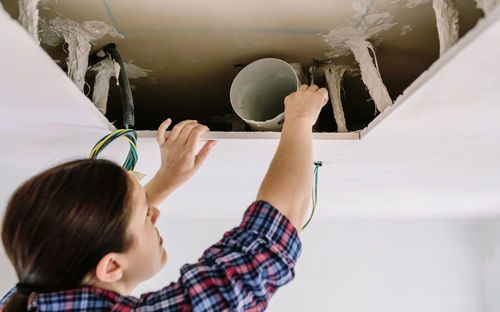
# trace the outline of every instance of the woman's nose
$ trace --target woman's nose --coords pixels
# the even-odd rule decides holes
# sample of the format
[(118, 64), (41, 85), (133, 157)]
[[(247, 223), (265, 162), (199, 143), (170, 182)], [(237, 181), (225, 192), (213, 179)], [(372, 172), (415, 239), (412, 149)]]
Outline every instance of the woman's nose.
[(158, 210), (157, 208), (153, 206), (152, 209), (152, 215), (151, 219), (153, 224), (156, 224), (156, 222), (160, 214), (159, 208)]

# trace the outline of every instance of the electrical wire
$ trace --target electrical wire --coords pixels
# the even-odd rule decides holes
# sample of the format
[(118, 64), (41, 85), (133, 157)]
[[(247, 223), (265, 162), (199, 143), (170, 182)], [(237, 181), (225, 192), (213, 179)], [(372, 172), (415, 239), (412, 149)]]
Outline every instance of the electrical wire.
[(370, 0), (370, 1), (361, 17), (356, 25), (356, 29), (360, 27), (361, 24), (365, 19), (371, 7), (375, 2), (375, 0)]
[(97, 142), (91, 151), (89, 158), (92, 159), (96, 159), (98, 155), (103, 151), (106, 146), (116, 139), (120, 137), (124, 137), (129, 143), (130, 147), (129, 152), (125, 161), (123, 165), (123, 168), (129, 171), (133, 170), (136, 164), (138, 159), (137, 148), (137, 133), (132, 129), (128, 129), (128, 125), (126, 125), (126, 129), (119, 129), (107, 135)]
[(318, 162), (314, 162), (315, 168), (313, 173), (314, 179), (314, 183), (312, 195), (312, 210), (311, 214), (309, 218), (302, 228), (303, 231), (307, 226), (308, 226), (312, 219), (314, 215), (316, 209), (317, 203), (317, 194), (318, 174), (318, 170), (321, 165), (322, 167), (322, 162), (320, 161), (316, 161)]

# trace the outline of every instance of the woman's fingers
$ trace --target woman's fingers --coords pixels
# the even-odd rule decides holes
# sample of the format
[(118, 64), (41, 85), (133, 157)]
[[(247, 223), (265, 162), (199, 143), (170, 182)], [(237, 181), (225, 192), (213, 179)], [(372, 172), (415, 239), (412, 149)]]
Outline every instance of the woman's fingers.
[(158, 129), (156, 138), (159, 145), (163, 145), (165, 143), (166, 139), (166, 134), (165, 132), (172, 122), (173, 121), (169, 118), (164, 121), (161, 124)]
[(308, 89), (310, 91), (316, 91), (320, 88), (316, 85), (315, 84), (311, 85)]
[(188, 124), (193, 123), (197, 123), (197, 121), (195, 120), (185, 120), (180, 122), (172, 129), (172, 130), (168, 138), (169, 141), (173, 141), (177, 139), (183, 128)]
[(308, 89), (310, 87), (306, 84), (301, 85), (298, 89), (298, 91), (304, 91)]
[(323, 100), (322, 105), (323, 107), (328, 101), (329, 97), (328, 90), (325, 88), (321, 88), (316, 92), (318, 92), (323, 96)]
[(200, 138), (202, 134), (210, 130), (209, 129), (208, 127), (204, 125), (198, 124), (191, 132), (189, 137), (186, 143), (190, 152), (194, 153), (195, 150)]
[(197, 122), (191, 122), (193, 123), (188, 123), (184, 125), (179, 134), (176, 140), (178, 145), (185, 145), (187, 142), (193, 129), (199, 125)]
[(215, 146), (217, 143), (217, 141), (213, 140), (208, 140), (200, 150), (196, 156), (195, 159), (195, 167), (197, 168), (201, 165), (208, 155), (214, 145)]

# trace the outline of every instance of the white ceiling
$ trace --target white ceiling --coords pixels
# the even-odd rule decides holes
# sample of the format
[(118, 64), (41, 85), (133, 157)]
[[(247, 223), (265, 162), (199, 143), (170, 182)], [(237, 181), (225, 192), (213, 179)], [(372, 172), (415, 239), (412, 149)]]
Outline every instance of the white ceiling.
[[(314, 140), (314, 159), (325, 162), (319, 173), (317, 218), (342, 217), (423, 217), (427, 216), (464, 217), (497, 214), (500, 210), (500, 92), (499, 61), (500, 11), (499, 8), (458, 43), (449, 54), (434, 64), (429, 73), (422, 77), (396, 105), (396, 109), (385, 112), (363, 138), (355, 141)], [(42, 169), (61, 161), (77, 157), (86, 157), (94, 143), (109, 131), (109, 125), (86, 97), (82, 95), (60, 69), (42, 49), (35, 44), (17, 23), (0, 10), (0, 42), (10, 49), (0, 49), (0, 99), (3, 121), (0, 126), (3, 137), (0, 167), (2, 173), (1, 202), (5, 202), (18, 184)], [(210, 218), (238, 217), (253, 199), (278, 144), (276, 139), (264, 140), (221, 139), (198, 174), (169, 198), (164, 205), (170, 216)], [(146, 135), (139, 139), (139, 162), (137, 169), (151, 176), (159, 163), (158, 152), (153, 139)], [(121, 161), (125, 158), (127, 143), (121, 142), (107, 148), (105, 156)]]

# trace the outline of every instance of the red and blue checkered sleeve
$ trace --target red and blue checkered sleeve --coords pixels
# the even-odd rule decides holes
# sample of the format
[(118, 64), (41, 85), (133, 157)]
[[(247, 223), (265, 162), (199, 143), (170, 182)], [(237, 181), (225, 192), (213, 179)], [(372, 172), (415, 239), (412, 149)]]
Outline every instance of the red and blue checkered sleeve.
[(195, 311), (261, 311), (265, 309), (269, 300), (277, 289), (291, 281), (294, 277), (294, 267), (301, 250), (301, 244), (296, 230), (286, 217), (268, 203), (263, 201), (255, 201), (245, 212), (242, 223), (237, 227), (226, 233), (220, 241), (205, 251), (202, 257), (198, 263), (184, 266), (181, 270), (183, 282)]
[(184, 265), (181, 269), (181, 276), (179, 281), (157, 292), (149, 293), (142, 296), (140, 305), (148, 310), (188, 311), (263, 311), (267, 306), (269, 300), (278, 288), (290, 282), (294, 277), (294, 267), (301, 250), (301, 244), (296, 230), (286, 217), (268, 203), (264, 201), (255, 201), (245, 212), (243, 220), (239, 226), (225, 233), (221, 240), (206, 250), (197, 263)]

